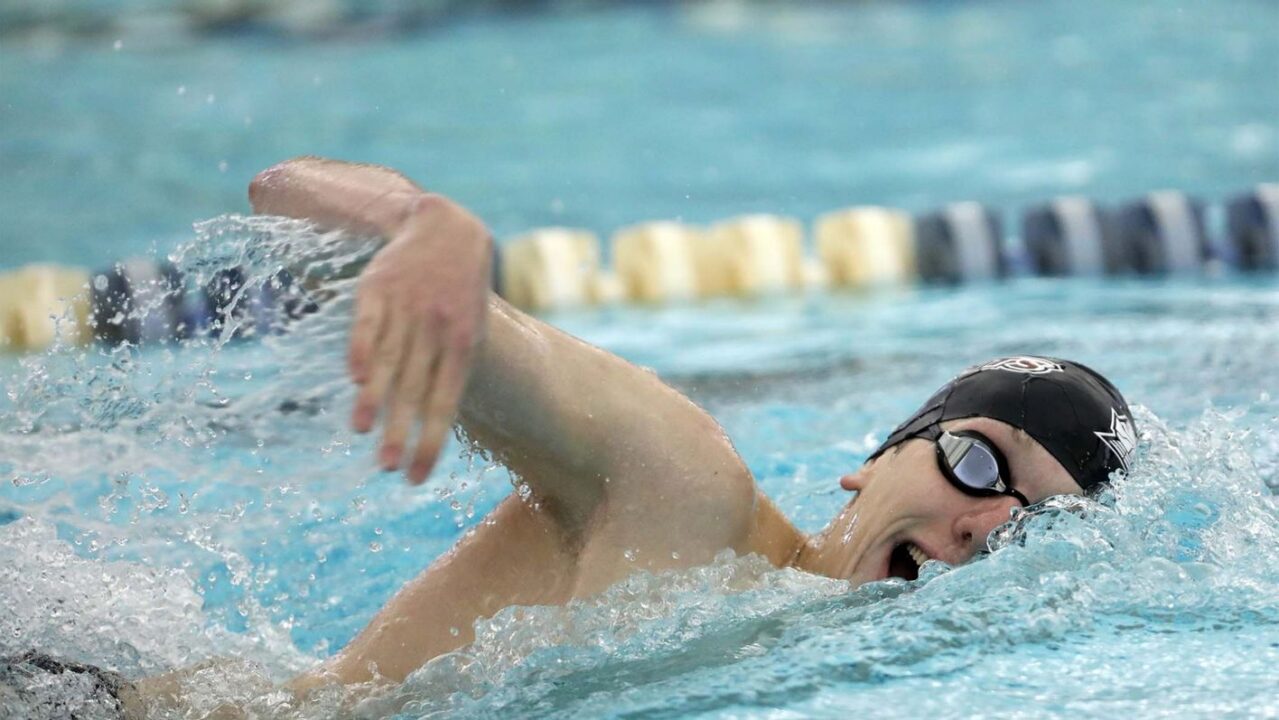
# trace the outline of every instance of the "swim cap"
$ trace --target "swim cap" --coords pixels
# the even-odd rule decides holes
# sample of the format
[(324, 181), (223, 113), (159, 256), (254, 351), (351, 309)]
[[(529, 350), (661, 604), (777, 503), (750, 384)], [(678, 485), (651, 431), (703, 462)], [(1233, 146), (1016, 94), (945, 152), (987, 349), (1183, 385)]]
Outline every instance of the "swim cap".
[(910, 419), (898, 426), (867, 462), (908, 439), (933, 436), (943, 421), (980, 416), (998, 420), (1025, 431), (1059, 461), (1086, 492), (1107, 480), (1115, 469), (1127, 470), (1129, 459), (1136, 445), (1136, 432), (1127, 403), (1115, 387), (1103, 377), (1084, 365), (1054, 358), (1019, 356), (999, 359), (968, 369), (934, 393)]

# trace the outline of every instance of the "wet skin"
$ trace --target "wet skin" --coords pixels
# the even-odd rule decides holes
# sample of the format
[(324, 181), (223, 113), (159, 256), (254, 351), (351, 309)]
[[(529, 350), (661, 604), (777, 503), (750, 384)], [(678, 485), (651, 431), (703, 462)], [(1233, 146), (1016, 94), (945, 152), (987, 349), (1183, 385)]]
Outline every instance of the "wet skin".
[[(849, 580), (856, 585), (889, 577), (893, 551), (905, 542), (913, 543), (929, 557), (952, 565), (964, 563), (985, 549), (990, 532), (1009, 519), (1012, 509), (1021, 504), (1009, 496), (975, 497), (962, 492), (945, 479), (937, 465), (933, 442), (914, 438), (840, 479), (841, 488), (858, 493), (826, 529), (809, 539), (794, 565), (808, 571)], [(1022, 492), (1032, 504), (1055, 495), (1082, 493), (1081, 489), (1061, 464), (1027, 434), (1002, 422), (988, 418), (976, 417), (942, 423), (946, 430), (976, 429), (991, 439), (1008, 460), (1012, 486)]]

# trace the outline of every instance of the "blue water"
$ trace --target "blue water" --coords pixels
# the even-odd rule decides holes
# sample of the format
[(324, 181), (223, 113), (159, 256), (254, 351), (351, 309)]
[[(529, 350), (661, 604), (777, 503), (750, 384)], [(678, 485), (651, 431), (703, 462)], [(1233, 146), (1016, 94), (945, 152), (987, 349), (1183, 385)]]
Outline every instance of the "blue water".
[[(426, 35), (316, 44), (241, 37), (64, 44), (44, 36), (0, 46), (0, 251), (5, 265), (41, 259), (92, 264), (155, 248), (196, 272), (240, 264), (261, 281), (279, 264), (304, 262), (280, 249), (296, 230), (226, 218), (193, 233), (189, 223), (239, 208), (253, 171), (303, 151), (392, 164), (468, 203), (504, 234), (552, 221), (606, 230), (636, 220), (677, 215), (700, 222), (756, 209), (811, 216), (849, 203), (882, 202), (912, 208), (972, 197), (1009, 209), (1063, 190), (1114, 200), (1166, 185), (1218, 196), (1279, 175), (1276, 5), (1261, 2), (980, 4), (865, 4), (798, 9), (715, 4), (479, 19)], [(970, 362), (1031, 351), (1079, 359), (1108, 374), (1137, 406), (1142, 442), (1133, 476), (1081, 513), (1052, 511), (998, 536), (999, 553), (956, 570), (929, 565), (920, 581), (859, 588), (738, 557), (667, 577), (636, 576), (589, 602), (503, 613), (477, 627), (477, 642), (358, 709), (363, 716), (774, 717), (969, 715), (1187, 717), (1271, 714), (1279, 664), (1279, 372), (1279, 281), (1270, 276), (1157, 281), (1021, 281), (981, 287), (581, 311), (549, 320), (659, 373), (717, 415), (764, 489), (806, 530), (818, 530), (846, 499), (835, 483), (932, 389)], [(349, 285), (335, 301), (285, 334), (257, 342), (0, 358), (0, 655), (34, 646), (144, 675), (219, 656), (246, 661), (193, 684), (197, 701), (237, 695), (269, 716), (270, 686), (338, 649), (407, 580), (454, 542), (510, 489), (506, 472), (456, 448), (424, 489), (373, 471), (371, 443), (344, 428), (351, 395), (341, 373)], [(301, 717), (342, 717), (337, 698), (317, 699)]]
[(879, 2), (795, 7), (731, 2), (594, 8), (571, 12), (476, 19), (421, 34), (310, 43), (231, 35), (202, 40), (140, 32), (76, 42), (49, 33), (5, 39), (0, 52), (0, 266), (58, 258), (98, 265), (185, 237), (192, 221), (246, 208), (245, 187), (255, 172), (292, 155), (316, 154), (391, 165), (471, 206), (502, 236), (547, 224), (579, 225), (604, 232), (638, 221), (676, 216), (700, 223), (746, 212), (778, 212), (804, 218), (851, 204), (878, 203), (918, 210), (951, 200), (976, 199), (1007, 209), (1069, 191), (1117, 201), (1163, 186), (1198, 192), (1212, 199), (1279, 177), (1278, 7), (1268, 0), (1222, 0), (1210, 3), (991, 0), (974, 3)]

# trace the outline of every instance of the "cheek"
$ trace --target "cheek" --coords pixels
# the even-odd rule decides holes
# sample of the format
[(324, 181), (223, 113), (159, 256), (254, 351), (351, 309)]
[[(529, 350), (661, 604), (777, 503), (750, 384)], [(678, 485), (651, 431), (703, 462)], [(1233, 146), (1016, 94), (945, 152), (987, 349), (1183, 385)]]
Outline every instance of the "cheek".
[(932, 468), (915, 468), (912, 472), (899, 474), (884, 490), (884, 505), (892, 508), (902, 514), (917, 515), (932, 514), (952, 507), (963, 498), (949, 483)]

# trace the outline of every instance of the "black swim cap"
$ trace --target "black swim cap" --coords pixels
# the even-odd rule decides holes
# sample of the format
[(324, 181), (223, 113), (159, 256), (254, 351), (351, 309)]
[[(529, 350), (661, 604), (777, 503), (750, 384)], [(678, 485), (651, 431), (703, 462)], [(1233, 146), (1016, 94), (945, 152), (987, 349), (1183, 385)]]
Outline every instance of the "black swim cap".
[(898, 426), (867, 462), (908, 439), (934, 436), (940, 423), (948, 420), (980, 416), (998, 420), (1025, 431), (1059, 461), (1086, 492), (1107, 480), (1113, 471), (1128, 468), (1128, 461), (1136, 445), (1136, 432), (1127, 403), (1115, 387), (1098, 373), (1080, 364), (1054, 358), (1019, 356), (999, 359), (968, 369), (934, 393), (910, 419)]

